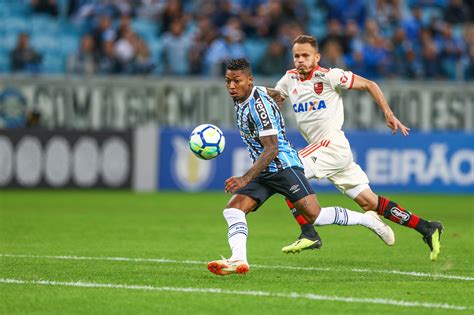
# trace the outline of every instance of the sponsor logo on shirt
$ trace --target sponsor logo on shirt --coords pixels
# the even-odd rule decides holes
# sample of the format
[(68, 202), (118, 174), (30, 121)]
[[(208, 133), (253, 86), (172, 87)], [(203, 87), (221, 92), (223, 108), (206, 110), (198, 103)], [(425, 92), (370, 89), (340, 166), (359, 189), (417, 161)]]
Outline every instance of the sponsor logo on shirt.
[(344, 75), (340, 78), (340, 82), (341, 84), (345, 84), (348, 80), (347, 76), (345, 75)]
[(318, 101), (293, 104), (293, 108), (295, 113), (312, 111), (324, 109), (326, 109), (326, 105), (324, 100), (320, 100), (318, 103)]
[(271, 127), (271, 123), (266, 109), (261, 99), (257, 98), (259, 99), (256, 99), (255, 107), (257, 111), (257, 113), (263, 125), (263, 128)]
[(323, 91), (323, 83), (321, 82), (317, 82), (319, 83), (314, 83), (314, 88), (315, 94), (316, 92), (319, 96)]

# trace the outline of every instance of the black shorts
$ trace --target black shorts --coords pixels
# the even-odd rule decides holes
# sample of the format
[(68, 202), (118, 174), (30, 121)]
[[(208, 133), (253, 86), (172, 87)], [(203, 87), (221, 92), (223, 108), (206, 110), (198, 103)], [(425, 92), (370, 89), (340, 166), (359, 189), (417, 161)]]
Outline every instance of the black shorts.
[(259, 207), (269, 198), (276, 193), (283, 195), (292, 202), (297, 201), (309, 195), (314, 194), (314, 191), (310, 185), (304, 174), (304, 170), (296, 167), (290, 167), (278, 172), (273, 173), (267, 172), (262, 173), (248, 184), (244, 187), (234, 192), (234, 194), (244, 195), (252, 198), (257, 202), (257, 206), (255, 210)]

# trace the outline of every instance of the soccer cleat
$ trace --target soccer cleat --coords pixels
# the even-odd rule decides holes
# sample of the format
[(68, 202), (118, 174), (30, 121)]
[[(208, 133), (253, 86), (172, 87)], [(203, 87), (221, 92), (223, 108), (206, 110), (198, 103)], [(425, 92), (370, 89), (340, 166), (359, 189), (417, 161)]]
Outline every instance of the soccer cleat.
[(283, 253), (298, 253), (304, 250), (317, 249), (321, 248), (322, 246), (322, 241), (318, 234), (316, 232), (316, 236), (314, 238), (310, 238), (301, 234), (298, 239), (293, 243), (289, 245), (284, 247), (281, 249)]
[(363, 214), (366, 215), (370, 216), (373, 218), (374, 226), (369, 228), (371, 230), (379, 236), (379, 238), (383, 240), (386, 244), (390, 246), (394, 245), (395, 241), (395, 236), (393, 230), (385, 223), (382, 220), (375, 211), (367, 211)]
[(430, 230), (423, 238), (424, 242), (427, 243), (430, 248), (430, 259), (433, 261), (437, 260), (438, 256), (440, 252), (441, 245), (440, 244), (440, 238), (442, 233), (443, 227), (442, 223), (437, 221), (433, 221), (431, 222), (430, 223)]
[(213, 273), (217, 275), (221, 275), (221, 276), (233, 274), (245, 274), (249, 272), (250, 268), (247, 262), (241, 260), (237, 260), (233, 261), (222, 258), (224, 259), (208, 262), (208, 270)]

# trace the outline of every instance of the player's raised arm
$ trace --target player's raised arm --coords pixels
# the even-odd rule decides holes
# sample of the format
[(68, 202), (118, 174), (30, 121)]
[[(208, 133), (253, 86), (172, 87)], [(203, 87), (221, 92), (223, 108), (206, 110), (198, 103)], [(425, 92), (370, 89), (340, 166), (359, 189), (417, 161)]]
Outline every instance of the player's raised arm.
[(394, 115), (383, 94), (377, 83), (360, 76), (354, 74), (354, 81), (351, 89), (360, 90), (365, 90), (369, 92), (379, 107), (383, 112), (386, 120), (387, 126), (392, 130), (392, 134), (394, 134), (399, 130), (405, 136), (409, 134), (410, 129), (400, 122), (396, 116)]

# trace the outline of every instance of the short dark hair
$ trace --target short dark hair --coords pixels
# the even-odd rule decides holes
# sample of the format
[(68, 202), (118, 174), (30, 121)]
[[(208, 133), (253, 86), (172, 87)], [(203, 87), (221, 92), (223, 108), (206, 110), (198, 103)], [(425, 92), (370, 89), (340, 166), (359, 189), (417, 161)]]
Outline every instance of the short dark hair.
[(299, 35), (299, 36), (295, 38), (293, 42), (293, 47), (296, 43), (301, 44), (309, 43), (307, 44), (309, 44), (316, 49), (317, 52), (318, 50), (318, 43), (316, 37), (308, 35)]
[(229, 70), (233, 71), (240, 70), (244, 72), (247, 72), (248, 76), (252, 74), (252, 71), (250, 63), (246, 58), (235, 58), (237, 59), (232, 59), (227, 62), (227, 64), (226, 69)]

